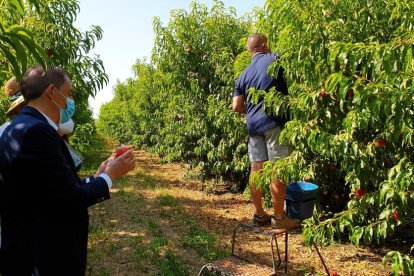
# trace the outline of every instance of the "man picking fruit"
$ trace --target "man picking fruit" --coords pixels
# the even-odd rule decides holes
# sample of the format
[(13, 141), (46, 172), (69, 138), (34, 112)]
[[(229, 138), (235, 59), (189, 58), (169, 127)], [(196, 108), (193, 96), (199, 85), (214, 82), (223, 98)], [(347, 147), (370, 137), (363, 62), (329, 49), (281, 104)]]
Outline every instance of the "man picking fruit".
[[(246, 114), (246, 119), (249, 138), (248, 150), (250, 159), (252, 163), (251, 170), (251, 175), (261, 170), (265, 161), (269, 160), (273, 161), (278, 158), (282, 158), (289, 155), (289, 150), (287, 145), (283, 145), (279, 143), (279, 137), (284, 124), (288, 120), (285, 118), (266, 115), (263, 109), (263, 99), (256, 104), (247, 101), (250, 88), (260, 90), (269, 91), (270, 88), (275, 87), (277, 91), (287, 95), (287, 85), (283, 78), (283, 72), (281, 69), (275, 79), (267, 74), (268, 67), (278, 58), (278, 55), (271, 53), (267, 45), (267, 37), (256, 33), (249, 36), (247, 40), (247, 47), (248, 51), (252, 56), (251, 64), (243, 71), (236, 81), (232, 107), (234, 111), (242, 114)], [(298, 225), (296, 222), (286, 217), (284, 210), (284, 199), (286, 191), (286, 183), (280, 179), (274, 178), (271, 184), (271, 194), (273, 201), (273, 210), (274, 214), (272, 217), (266, 214), (262, 206), (262, 191), (256, 187), (255, 183), (250, 184), (251, 196), (254, 208), (254, 212), (252, 223), (258, 226), (271, 224), (274, 228), (292, 228)]]

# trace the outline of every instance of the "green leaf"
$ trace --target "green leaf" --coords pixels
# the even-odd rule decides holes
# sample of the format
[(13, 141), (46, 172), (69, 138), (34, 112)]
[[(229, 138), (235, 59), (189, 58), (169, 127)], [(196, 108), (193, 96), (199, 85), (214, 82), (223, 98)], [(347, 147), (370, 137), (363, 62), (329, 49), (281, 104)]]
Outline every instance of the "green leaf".
[(329, 76), (326, 82), (326, 86), (327, 92), (331, 94), (335, 92), (336, 87), (341, 80), (342, 73), (336, 73)]
[(373, 236), (374, 232), (373, 227), (369, 226), (364, 229), (364, 237), (363, 235), (364, 240), (364, 244), (368, 245), (369, 244), (371, 243)]
[(21, 43), (19, 40), (12, 38), (6, 37), (8, 36), (2, 35), (0, 33), (0, 40), (1, 40), (8, 43), (15, 51), (16, 52), (15, 57), (16, 55), (16, 61), (20, 61), (21, 66), (21, 71), (23, 72), (26, 70), (27, 66), (27, 56), (22, 44)]
[(2, 44), (0, 44), (0, 50), (4, 53), (12, 68), (13, 72), (17, 79), (21, 79), (22, 75), (22, 71), (18, 63), (16, 58), (10, 51), (7, 47)]
[(358, 247), (359, 246), (359, 242), (362, 237), (364, 233), (364, 229), (361, 227), (358, 226), (354, 228), (354, 231), (352, 236), (352, 240), (355, 245), (356, 246)]
[(387, 236), (387, 234), (388, 225), (387, 221), (384, 221), (381, 226), (382, 226), (381, 230), (382, 236), (385, 240)]
[(406, 47), (408, 47), (404, 61), (404, 70), (407, 75), (413, 71), (413, 57), (412, 46), (410, 45)]
[(22, 0), (9, 0), (11, 4), (12, 5), (13, 5), (21, 16), (24, 16), (24, 4)]
[(47, 67), (46, 63), (46, 59), (47, 57), (45, 52), (43, 48), (35, 42), (32, 39), (32, 38), (26, 35), (19, 32), (20, 33), (9, 33), (9, 36), (12, 36), (21, 41), (27, 48), (30, 52), (41, 65), (45, 68)]

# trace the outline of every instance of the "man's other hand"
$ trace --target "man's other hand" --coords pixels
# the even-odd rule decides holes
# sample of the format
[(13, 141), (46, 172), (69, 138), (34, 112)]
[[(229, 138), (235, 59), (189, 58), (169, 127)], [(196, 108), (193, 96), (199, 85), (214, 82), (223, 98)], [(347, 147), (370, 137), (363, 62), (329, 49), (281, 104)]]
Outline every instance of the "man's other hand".
[(115, 154), (111, 155), (105, 162), (107, 162), (104, 171), (113, 181), (129, 172), (130, 171), (135, 167), (136, 159), (134, 156), (132, 149), (128, 150), (128, 151), (116, 158), (115, 159)]

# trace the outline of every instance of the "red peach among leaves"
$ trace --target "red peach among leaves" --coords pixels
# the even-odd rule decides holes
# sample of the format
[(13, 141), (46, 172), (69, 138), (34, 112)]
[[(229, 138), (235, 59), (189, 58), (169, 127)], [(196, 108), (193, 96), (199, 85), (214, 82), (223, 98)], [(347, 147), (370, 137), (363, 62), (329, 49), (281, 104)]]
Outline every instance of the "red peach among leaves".
[(329, 163), (328, 166), (329, 170), (335, 170), (337, 166), (336, 165), (335, 163)]
[(357, 189), (355, 190), (355, 194), (356, 198), (360, 198), (366, 195), (366, 193), (367, 193), (365, 189), (361, 188), (363, 189)]
[(329, 95), (326, 91), (325, 89), (321, 88), (320, 91), (320, 96), (325, 97), (329, 96)]
[(47, 56), (50, 57), (54, 55), (54, 50), (52, 49), (47, 49), (46, 52)]
[(311, 180), (310, 177), (305, 177), (304, 176), (303, 181), (308, 182), (312, 181)]
[(384, 148), (385, 146), (385, 142), (384, 138), (377, 138), (379, 139), (375, 139), (373, 142), (374, 147), (379, 148)]
[(396, 210), (394, 210), (393, 217), (394, 221), (398, 222), (397, 221), (399, 220), (398, 211)]

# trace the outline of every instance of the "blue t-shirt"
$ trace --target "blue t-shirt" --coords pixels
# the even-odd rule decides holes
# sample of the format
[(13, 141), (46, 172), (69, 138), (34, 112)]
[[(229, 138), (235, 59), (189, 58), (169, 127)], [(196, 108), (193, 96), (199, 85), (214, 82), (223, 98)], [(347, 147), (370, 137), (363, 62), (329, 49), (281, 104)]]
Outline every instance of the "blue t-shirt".
[(262, 90), (269, 91), (270, 88), (274, 87), (283, 94), (287, 94), (287, 85), (283, 78), (283, 71), (279, 70), (277, 78), (273, 78), (267, 75), (267, 71), (270, 64), (274, 62), (279, 56), (273, 53), (258, 53), (253, 56), (251, 63), (241, 74), (235, 82), (235, 87), (234, 96), (244, 96), (246, 109), (247, 120), (247, 128), (249, 136), (255, 136), (263, 134), (268, 129), (278, 126), (283, 126), (287, 119), (267, 115), (262, 108), (263, 104), (263, 99), (260, 100), (257, 105), (247, 101), (249, 89), (253, 87), (258, 90)]

